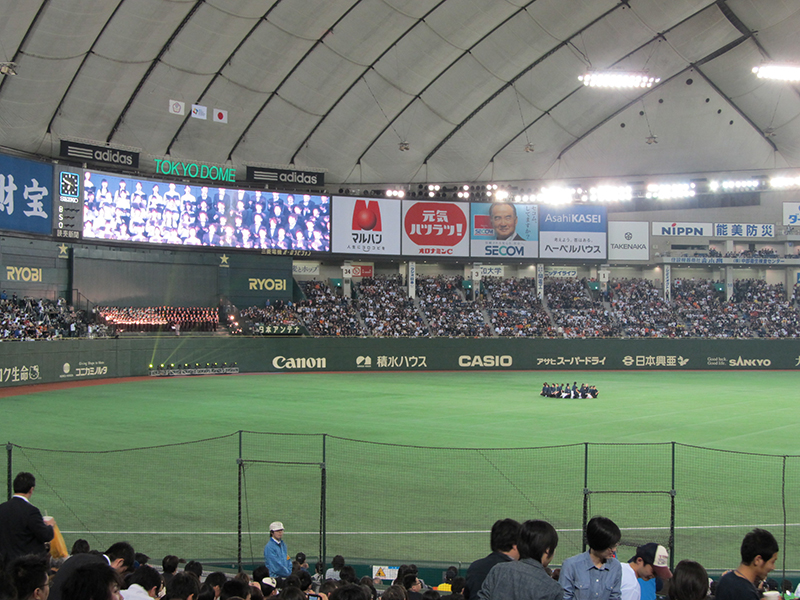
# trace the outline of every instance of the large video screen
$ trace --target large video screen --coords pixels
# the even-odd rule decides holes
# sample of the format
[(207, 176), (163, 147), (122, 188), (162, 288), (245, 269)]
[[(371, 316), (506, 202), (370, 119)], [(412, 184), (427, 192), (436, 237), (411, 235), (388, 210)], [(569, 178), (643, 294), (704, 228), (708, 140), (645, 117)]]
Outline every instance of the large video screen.
[(83, 176), (84, 206), (83, 237), (87, 239), (269, 250), (276, 253), (303, 254), (310, 252), (328, 252), (330, 248), (330, 202), (328, 196), (220, 188), (126, 177), (85, 171)]

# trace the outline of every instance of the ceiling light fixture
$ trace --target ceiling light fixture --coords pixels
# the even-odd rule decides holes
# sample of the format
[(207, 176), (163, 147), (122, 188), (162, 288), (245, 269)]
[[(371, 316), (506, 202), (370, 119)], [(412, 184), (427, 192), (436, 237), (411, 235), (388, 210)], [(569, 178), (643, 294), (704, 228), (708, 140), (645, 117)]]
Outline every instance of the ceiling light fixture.
[(590, 71), (578, 78), (585, 86), (592, 87), (622, 89), (649, 88), (661, 81), (660, 78), (649, 76), (647, 72), (625, 71), (618, 71), (610, 70), (608, 71)]
[(5, 75), (13, 76), (17, 74), (16, 69), (16, 64), (13, 62), (0, 62), (0, 74)]
[(657, 138), (657, 136), (653, 135), (651, 135), (646, 137), (646, 143), (649, 145), (656, 144), (658, 143)]
[(402, 151), (406, 151), (410, 150), (410, 145), (409, 143), (405, 141), (401, 141), (399, 144), (399, 150)]
[(800, 66), (784, 64), (767, 64), (753, 67), (752, 71), (759, 79), (767, 79), (783, 81), (796, 82), (800, 81)]
[(524, 147), (524, 151), (529, 153), (535, 151), (535, 148), (533, 144), (529, 142)]

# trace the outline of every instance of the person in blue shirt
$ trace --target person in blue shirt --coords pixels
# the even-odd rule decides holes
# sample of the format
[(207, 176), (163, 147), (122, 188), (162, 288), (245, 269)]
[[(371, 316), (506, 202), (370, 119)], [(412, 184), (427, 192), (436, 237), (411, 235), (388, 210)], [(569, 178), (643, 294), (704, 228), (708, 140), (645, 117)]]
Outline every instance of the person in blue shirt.
[(292, 565), (290, 556), (286, 544), (282, 539), (284, 531), (284, 525), (277, 521), (270, 524), (270, 538), (264, 549), (264, 556), (265, 564), (269, 569), (271, 578), (285, 578), (292, 574)]
[(563, 563), (559, 580), (564, 592), (563, 600), (621, 600), (621, 565), (615, 557), (617, 545), (621, 537), (620, 529), (612, 520), (597, 515), (588, 522), (585, 533), (589, 551), (566, 559)]

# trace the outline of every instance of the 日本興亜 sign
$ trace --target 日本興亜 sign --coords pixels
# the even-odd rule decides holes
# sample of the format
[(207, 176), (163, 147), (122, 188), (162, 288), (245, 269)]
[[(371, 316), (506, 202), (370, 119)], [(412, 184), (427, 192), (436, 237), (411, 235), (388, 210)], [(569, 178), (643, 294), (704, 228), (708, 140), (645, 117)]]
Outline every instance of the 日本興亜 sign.
[(208, 165), (190, 162), (174, 161), (166, 159), (154, 159), (156, 166), (156, 172), (160, 174), (173, 176), (206, 179), (213, 181), (235, 182), (236, 169), (232, 167), (224, 167), (213, 165)]

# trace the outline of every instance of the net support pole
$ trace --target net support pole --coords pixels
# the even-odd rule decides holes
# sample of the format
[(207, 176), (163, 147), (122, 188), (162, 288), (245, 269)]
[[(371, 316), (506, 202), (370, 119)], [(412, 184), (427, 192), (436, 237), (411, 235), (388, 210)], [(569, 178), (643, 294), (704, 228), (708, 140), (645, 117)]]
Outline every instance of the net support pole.
[(239, 449), (237, 461), (238, 491), (237, 506), (238, 504), (237, 513), (238, 522), (237, 525), (237, 563), (238, 571), (242, 572), (242, 489), (243, 471), (244, 465), (242, 457), (242, 439), (243, 431), (239, 429)]
[(9, 441), (6, 446), (7, 452), (7, 500), (11, 500), (12, 496), (12, 456), (12, 452), (13, 446)]
[(590, 492), (588, 488), (588, 474), (589, 446), (588, 442), (584, 442), (584, 478), (583, 501), (583, 507), (581, 532), (582, 542), (582, 551), (585, 552), (587, 547), (585, 532), (588, 521), (589, 501)]
[(782, 456), (782, 482), (781, 495), (783, 515), (783, 541), (782, 548), (784, 549), (782, 553), (782, 580), (786, 579), (786, 557), (788, 548), (787, 543), (787, 520), (786, 497), (786, 466), (787, 456)]
[(675, 500), (676, 496), (675, 480), (676, 476), (676, 444), (673, 440), (671, 444), (671, 478), (670, 501), (670, 528), (668, 544), (669, 544), (670, 570), (674, 569), (675, 545), (675, 524), (676, 504)]
[(320, 524), (319, 547), (319, 561), (326, 565), (326, 531), (327, 527), (326, 520), (326, 504), (327, 484), (326, 479), (327, 475), (326, 464), (326, 446), (327, 434), (322, 434), (322, 462), (320, 466), (321, 487), (320, 490)]

